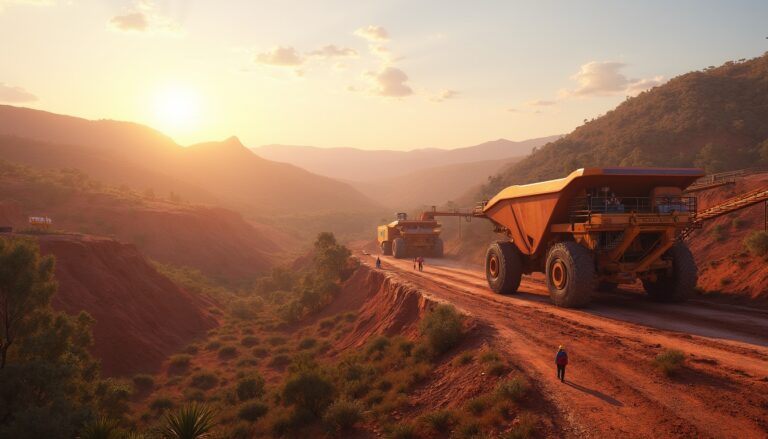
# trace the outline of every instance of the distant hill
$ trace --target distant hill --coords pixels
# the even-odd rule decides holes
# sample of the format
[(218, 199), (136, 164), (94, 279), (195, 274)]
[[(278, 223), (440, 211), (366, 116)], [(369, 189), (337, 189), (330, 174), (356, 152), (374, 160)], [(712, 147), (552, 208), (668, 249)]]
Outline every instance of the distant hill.
[(504, 139), (500, 139), (468, 147), (449, 150), (433, 148), (419, 149), (408, 151), (374, 150), (364, 150), (353, 148), (322, 148), (307, 146), (267, 145), (251, 149), (258, 155), (267, 159), (296, 165), (315, 173), (347, 181), (367, 182), (406, 175), (421, 170), (454, 164), (495, 160), (507, 160), (513, 157), (521, 157), (529, 154), (534, 148), (555, 140), (562, 136), (551, 136), (517, 142)]
[(178, 187), (178, 193), (183, 199), (201, 202), (216, 202), (252, 215), (264, 212), (293, 214), (334, 210), (339, 211), (361, 211), (374, 209), (378, 206), (347, 184), (316, 175), (292, 165), (278, 163), (256, 156), (233, 137), (222, 142), (212, 142), (184, 148), (157, 131), (139, 124), (106, 120), (93, 121), (35, 110), (10, 106), (0, 106), (0, 135), (5, 136), (0, 142), (0, 155), (21, 163), (51, 168), (72, 167), (101, 178), (110, 183), (123, 184), (139, 190)]
[(712, 172), (745, 167), (760, 163), (768, 165), (768, 54), (743, 62), (728, 62), (718, 68), (710, 68), (681, 75), (658, 87), (627, 100), (603, 116), (586, 123), (561, 139), (539, 148), (529, 157), (506, 168), (484, 190), (486, 196), (509, 184), (525, 183), (564, 176), (575, 169), (587, 166), (700, 166)]
[(403, 210), (421, 206), (441, 205), (449, 201), (457, 201), (469, 191), (477, 189), (500, 170), (511, 163), (522, 160), (522, 157), (503, 160), (498, 159), (446, 165), (414, 171), (408, 174), (368, 182), (350, 183), (365, 195), (392, 209)]

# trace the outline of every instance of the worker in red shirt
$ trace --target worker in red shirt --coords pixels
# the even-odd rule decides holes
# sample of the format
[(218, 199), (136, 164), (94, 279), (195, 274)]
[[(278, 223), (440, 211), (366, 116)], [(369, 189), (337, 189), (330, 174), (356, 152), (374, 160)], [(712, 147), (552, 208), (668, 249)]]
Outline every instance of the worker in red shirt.
[(565, 350), (563, 345), (560, 345), (555, 357), (555, 361), (557, 368), (557, 375), (561, 382), (564, 382), (565, 378), (565, 370), (568, 363), (568, 356)]

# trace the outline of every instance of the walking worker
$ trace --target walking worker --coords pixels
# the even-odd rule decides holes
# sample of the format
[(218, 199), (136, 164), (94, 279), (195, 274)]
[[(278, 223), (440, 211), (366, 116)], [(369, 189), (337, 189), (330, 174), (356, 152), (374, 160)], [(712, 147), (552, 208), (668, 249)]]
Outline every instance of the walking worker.
[(420, 256), (418, 258), (418, 269), (419, 271), (423, 271), (424, 258)]
[(560, 345), (555, 357), (555, 361), (557, 368), (557, 375), (561, 382), (564, 382), (565, 378), (565, 370), (568, 363), (568, 356), (563, 345)]
[(413, 264), (413, 269), (416, 270), (417, 268), (418, 261), (418, 257), (414, 257)]
[(376, 261), (375, 265), (376, 263), (376, 268), (379, 269), (381, 268), (381, 261), (379, 256), (378, 255)]

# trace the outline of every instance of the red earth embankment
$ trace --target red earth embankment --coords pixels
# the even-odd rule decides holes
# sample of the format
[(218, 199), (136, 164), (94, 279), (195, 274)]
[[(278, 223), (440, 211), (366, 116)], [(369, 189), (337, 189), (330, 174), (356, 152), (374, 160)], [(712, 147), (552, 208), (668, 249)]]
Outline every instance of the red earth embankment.
[(125, 244), (110, 239), (78, 235), (47, 235), (39, 238), (42, 253), (56, 256), (55, 276), (58, 283), (58, 290), (53, 299), (53, 307), (74, 314), (85, 311), (95, 318), (93, 352), (101, 361), (103, 374), (107, 376), (127, 375), (132, 373), (156, 371), (165, 358), (178, 350), (191, 340), (218, 324), (208, 312), (210, 304), (180, 288), (153, 268), (133, 245)]
[[(689, 241), (689, 245), (695, 257), (699, 270), (699, 287), (708, 292), (717, 292), (750, 298), (768, 299), (768, 263), (765, 259), (754, 256), (745, 247), (744, 240), (751, 233), (764, 228), (765, 214), (763, 202), (704, 223), (703, 228), (694, 232)], [(734, 185), (724, 186), (696, 193), (699, 210), (708, 208), (728, 199), (759, 188), (768, 186), (768, 174), (757, 174), (740, 179)]]

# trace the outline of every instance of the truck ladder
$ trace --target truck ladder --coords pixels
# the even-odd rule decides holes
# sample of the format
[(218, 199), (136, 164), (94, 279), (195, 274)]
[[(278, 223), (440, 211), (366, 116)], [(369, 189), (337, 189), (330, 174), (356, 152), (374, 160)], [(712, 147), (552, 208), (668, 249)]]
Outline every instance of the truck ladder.
[(764, 187), (753, 191), (742, 194), (711, 207), (697, 212), (694, 217), (691, 223), (681, 234), (679, 239), (686, 239), (696, 228), (700, 228), (703, 222), (719, 217), (738, 210), (752, 206), (761, 202), (768, 202), (768, 187)]

